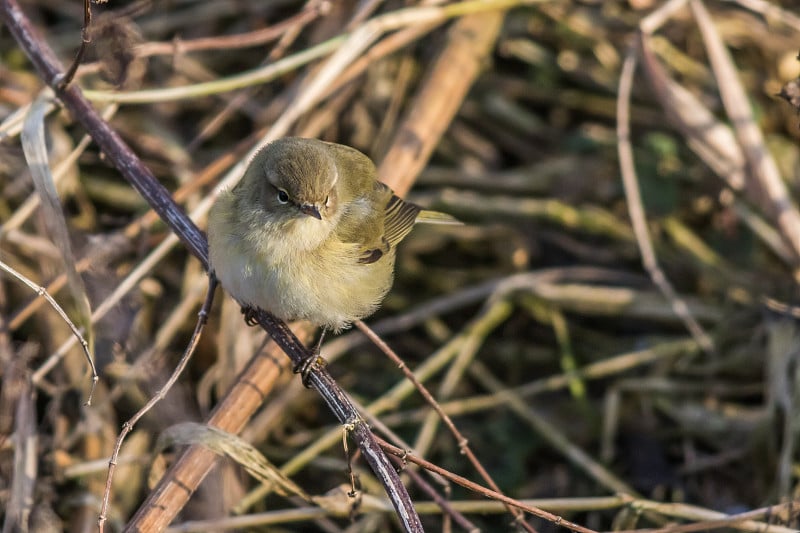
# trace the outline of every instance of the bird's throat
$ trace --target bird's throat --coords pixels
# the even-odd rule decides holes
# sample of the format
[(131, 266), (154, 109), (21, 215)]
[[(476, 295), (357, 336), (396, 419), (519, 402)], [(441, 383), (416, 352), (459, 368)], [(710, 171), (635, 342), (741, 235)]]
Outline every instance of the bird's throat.
[(304, 216), (294, 219), (288, 226), (287, 236), (293, 243), (296, 250), (305, 251), (310, 251), (318, 248), (330, 237), (333, 227), (329, 220), (324, 219), (320, 220), (310, 216)]

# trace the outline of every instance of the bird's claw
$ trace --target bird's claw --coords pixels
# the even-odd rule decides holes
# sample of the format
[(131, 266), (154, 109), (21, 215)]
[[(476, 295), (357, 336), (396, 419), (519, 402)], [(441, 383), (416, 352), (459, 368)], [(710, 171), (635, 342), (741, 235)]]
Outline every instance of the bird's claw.
[(245, 323), (251, 327), (255, 326), (259, 324), (257, 319), (258, 311), (256, 308), (248, 306), (243, 306), (241, 309), (242, 314), (244, 315)]
[(311, 388), (310, 379), (311, 374), (315, 368), (319, 368), (327, 365), (327, 361), (322, 357), (321, 357), (317, 348), (293, 367), (293, 372), (300, 375), (302, 384), (307, 388)]

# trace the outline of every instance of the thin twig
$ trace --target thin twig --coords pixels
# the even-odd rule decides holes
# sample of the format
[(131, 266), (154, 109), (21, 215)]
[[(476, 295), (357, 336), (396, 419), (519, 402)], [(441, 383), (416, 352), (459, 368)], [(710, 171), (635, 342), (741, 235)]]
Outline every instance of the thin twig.
[(89, 344), (83, 337), (80, 331), (70, 319), (66, 313), (45, 288), (35, 283), (4, 262), (0, 260), (0, 268), (8, 273), (27, 286), (39, 296), (44, 298), (53, 308), (65, 322), (81, 346), (90, 368), (92, 375), (92, 382), (88, 398), (85, 405), (91, 405), (92, 400), (96, 385), (99, 379), (94, 362), (89, 351)]
[(597, 533), (595, 531), (566, 520), (562, 517), (550, 513), (539, 508), (533, 507), (477, 484), (463, 477), (453, 473), (428, 461), (378, 438), (378, 442), (384, 451), (405, 461), (413, 463), (425, 469), (436, 473), (458, 485), (489, 498), (495, 499), (505, 504), (526, 512), (560, 526), (567, 528), (578, 533)]
[(59, 90), (65, 89), (72, 81), (85, 53), (87, 47), (91, 40), (91, 23), (92, 19), (91, 4), (91, 0), (84, 0), (84, 19), (81, 31), (81, 43), (75, 57), (67, 71), (59, 81), (57, 86)]
[(405, 469), (406, 464), (402, 458), (394, 457), (391, 458), (397, 467), (410, 477), (413, 482), (424, 492), (429, 495), (434, 502), (441, 508), (445, 515), (450, 517), (463, 528), (470, 533), (479, 533), (480, 529), (460, 512), (453, 508), (449, 501), (440, 495), (433, 486), (431, 486), (415, 469)]
[[(274, 38), (281, 38), (262, 63), (262, 66), (273, 63), (284, 55), (285, 51), (305, 27), (319, 16), (329, 12), (330, 6), (326, 0), (310, 0), (300, 13), (268, 29), (274, 28)], [(200, 129), (199, 133), (190, 141), (186, 148), (187, 152), (192, 152), (203, 142), (212, 137), (233, 114), (237, 110), (255, 94), (261, 86), (246, 89), (230, 97), (226, 103), (225, 107)], [(210, 42), (221, 38), (209, 38)]]
[(149, 399), (147, 403), (128, 420), (124, 423), (115, 443), (114, 449), (109, 462), (106, 484), (98, 520), (98, 530), (102, 533), (107, 516), (113, 478), (120, 450), (125, 437), (132, 431), (136, 423), (157, 403), (163, 399), (178, 379), (188, 363), (198, 344), (213, 302), (217, 282), (215, 277), (210, 276), (205, 300), (198, 314), (196, 325), (191, 338), (181, 358), (166, 383)]
[(642, 258), (643, 265), (653, 281), (670, 304), (677, 316), (681, 318), (688, 330), (706, 352), (712, 354), (715, 350), (712, 340), (691, 313), (686, 303), (676, 292), (660, 267), (648, 231), (634, 164), (630, 135), (630, 99), (636, 63), (635, 53), (631, 50), (625, 59), (620, 77), (617, 104), (617, 137), (619, 162), (630, 218)]
[(134, 48), (137, 57), (178, 54), (210, 50), (231, 50), (252, 47), (262, 46), (279, 38), (288, 31), (303, 27), (326, 13), (329, 8), (328, 2), (324, 1), (306, 7), (301, 11), (273, 25), (250, 32), (240, 34), (198, 38), (185, 40), (177, 39), (167, 42), (154, 42), (142, 43)]
[[(397, 365), (407, 379), (412, 382), (424, 399), (434, 410), (444, 423), (454, 437), (462, 454), (466, 456), (469, 461), (491, 488), (496, 492), (501, 493), (500, 489), (472, 451), (468, 444), (468, 440), (457, 428), (450, 417), (446, 414), (433, 396), (388, 344), (384, 341), (362, 321), (358, 320), (355, 324), (375, 345)], [(536, 530), (524, 521), (524, 516), (513, 506), (508, 506), (509, 512), (514, 516), (516, 523), (531, 533)]]
[[(682, 533), (723, 528), (735, 529), (757, 533), (796, 533), (799, 529), (770, 523), (759, 522), (754, 519), (764, 517), (772, 521), (773, 513), (788, 507), (789, 511), (798, 507), (797, 499), (780, 505), (766, 507), (738, 514), (731, 515), (693, 505), (682, 503), (665, 503), (647, 500), (631, 500), (628, 505), (637, 512), (652, 512), (673, 518), (688, 519), (698, 521), (694, 524), (674, 525), (649, 530), (648, 533)], [(625, 533), (634, 533), (629, 530)]]

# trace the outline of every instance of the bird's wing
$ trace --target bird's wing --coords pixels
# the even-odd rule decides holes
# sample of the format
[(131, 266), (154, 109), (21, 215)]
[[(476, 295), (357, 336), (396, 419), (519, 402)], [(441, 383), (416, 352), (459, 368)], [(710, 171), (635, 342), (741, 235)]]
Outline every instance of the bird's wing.
[[(383, 231), (378, 240), (374, 239), (365, 243), (359, 263), (368, 264), (378, 261), (384, 254), (388, 252), (410, 233), (421, 210), (418, 206), (404, 201), (392, 193), (390, 198), (385, 207), (385, 214)], [(376, 208), (377, 213), (381, 211)]]
[(356, 243), (359, 245), (358, 262), (364, 264), (370, 264), (378, 261), (409, 234), (422, 210), (419, 206), (405, 201), (393, 194), (392, 190), (384, 184), (376, 181), (373, 192), (365, 199), (369, 205), (366, 209), (354, 207), (361, 202), (356, 201), (353, 208), (348, 210), (340, 220), (337, 229), (338, 237), (344, 242)]
[(410, 233), (421, 210), (419, 206), (405, 201), (393, 194), (392, 194), (385, 208), (384, 234), (383, 236), (390, 246), (395, 246)]
[(390, 198), (385, 208), (384, 231), (377, 246), (373, 243), (367, 243), (358, 263), (368, 264), (376, 262), (386, 253), (410, 233), (415, 223), (417, 216), (421, 211), (420, 207), (414, 204), (406, 202), (392, 193)]
[(376, 262), (387, 253), (390, 249), (387, 242), (380, 248), (369, 248), (365, 249), (359, 258), (358, 261), (359, 264), (371, 264)]

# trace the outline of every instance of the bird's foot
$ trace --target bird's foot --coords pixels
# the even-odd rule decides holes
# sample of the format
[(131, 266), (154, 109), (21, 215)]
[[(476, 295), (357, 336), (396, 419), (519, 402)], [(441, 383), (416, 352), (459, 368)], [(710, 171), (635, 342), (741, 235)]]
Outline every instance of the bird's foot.
[(293, 367), (293, 372), (300, 375), (302, 384), (307, 388), (311, 388), (310, 378), (312, 371), (316, 368), (324, 367), (327, 363), (327, 361), (317, 353), (311, 353), (311, 354)]
[(247, 325), (252, 327), (258, 325), (257, 317), (258, 313), (258, 309), (254, 307), (248, 306), (241, 307), (241, 311), (244, 316), (245, 322)]
[(327, 365), (327, 362), (320, 354), (321, 345), (326, 335), (326, 329), (323, 329), (318, 340), (315, 345), (311, 350), (307, 357), (302, 360), (293, 367), (293, 372), (301, 375), (301, 381), (306, 388), (311, 388), (309, 379), (314, 367), (323, 367)]

